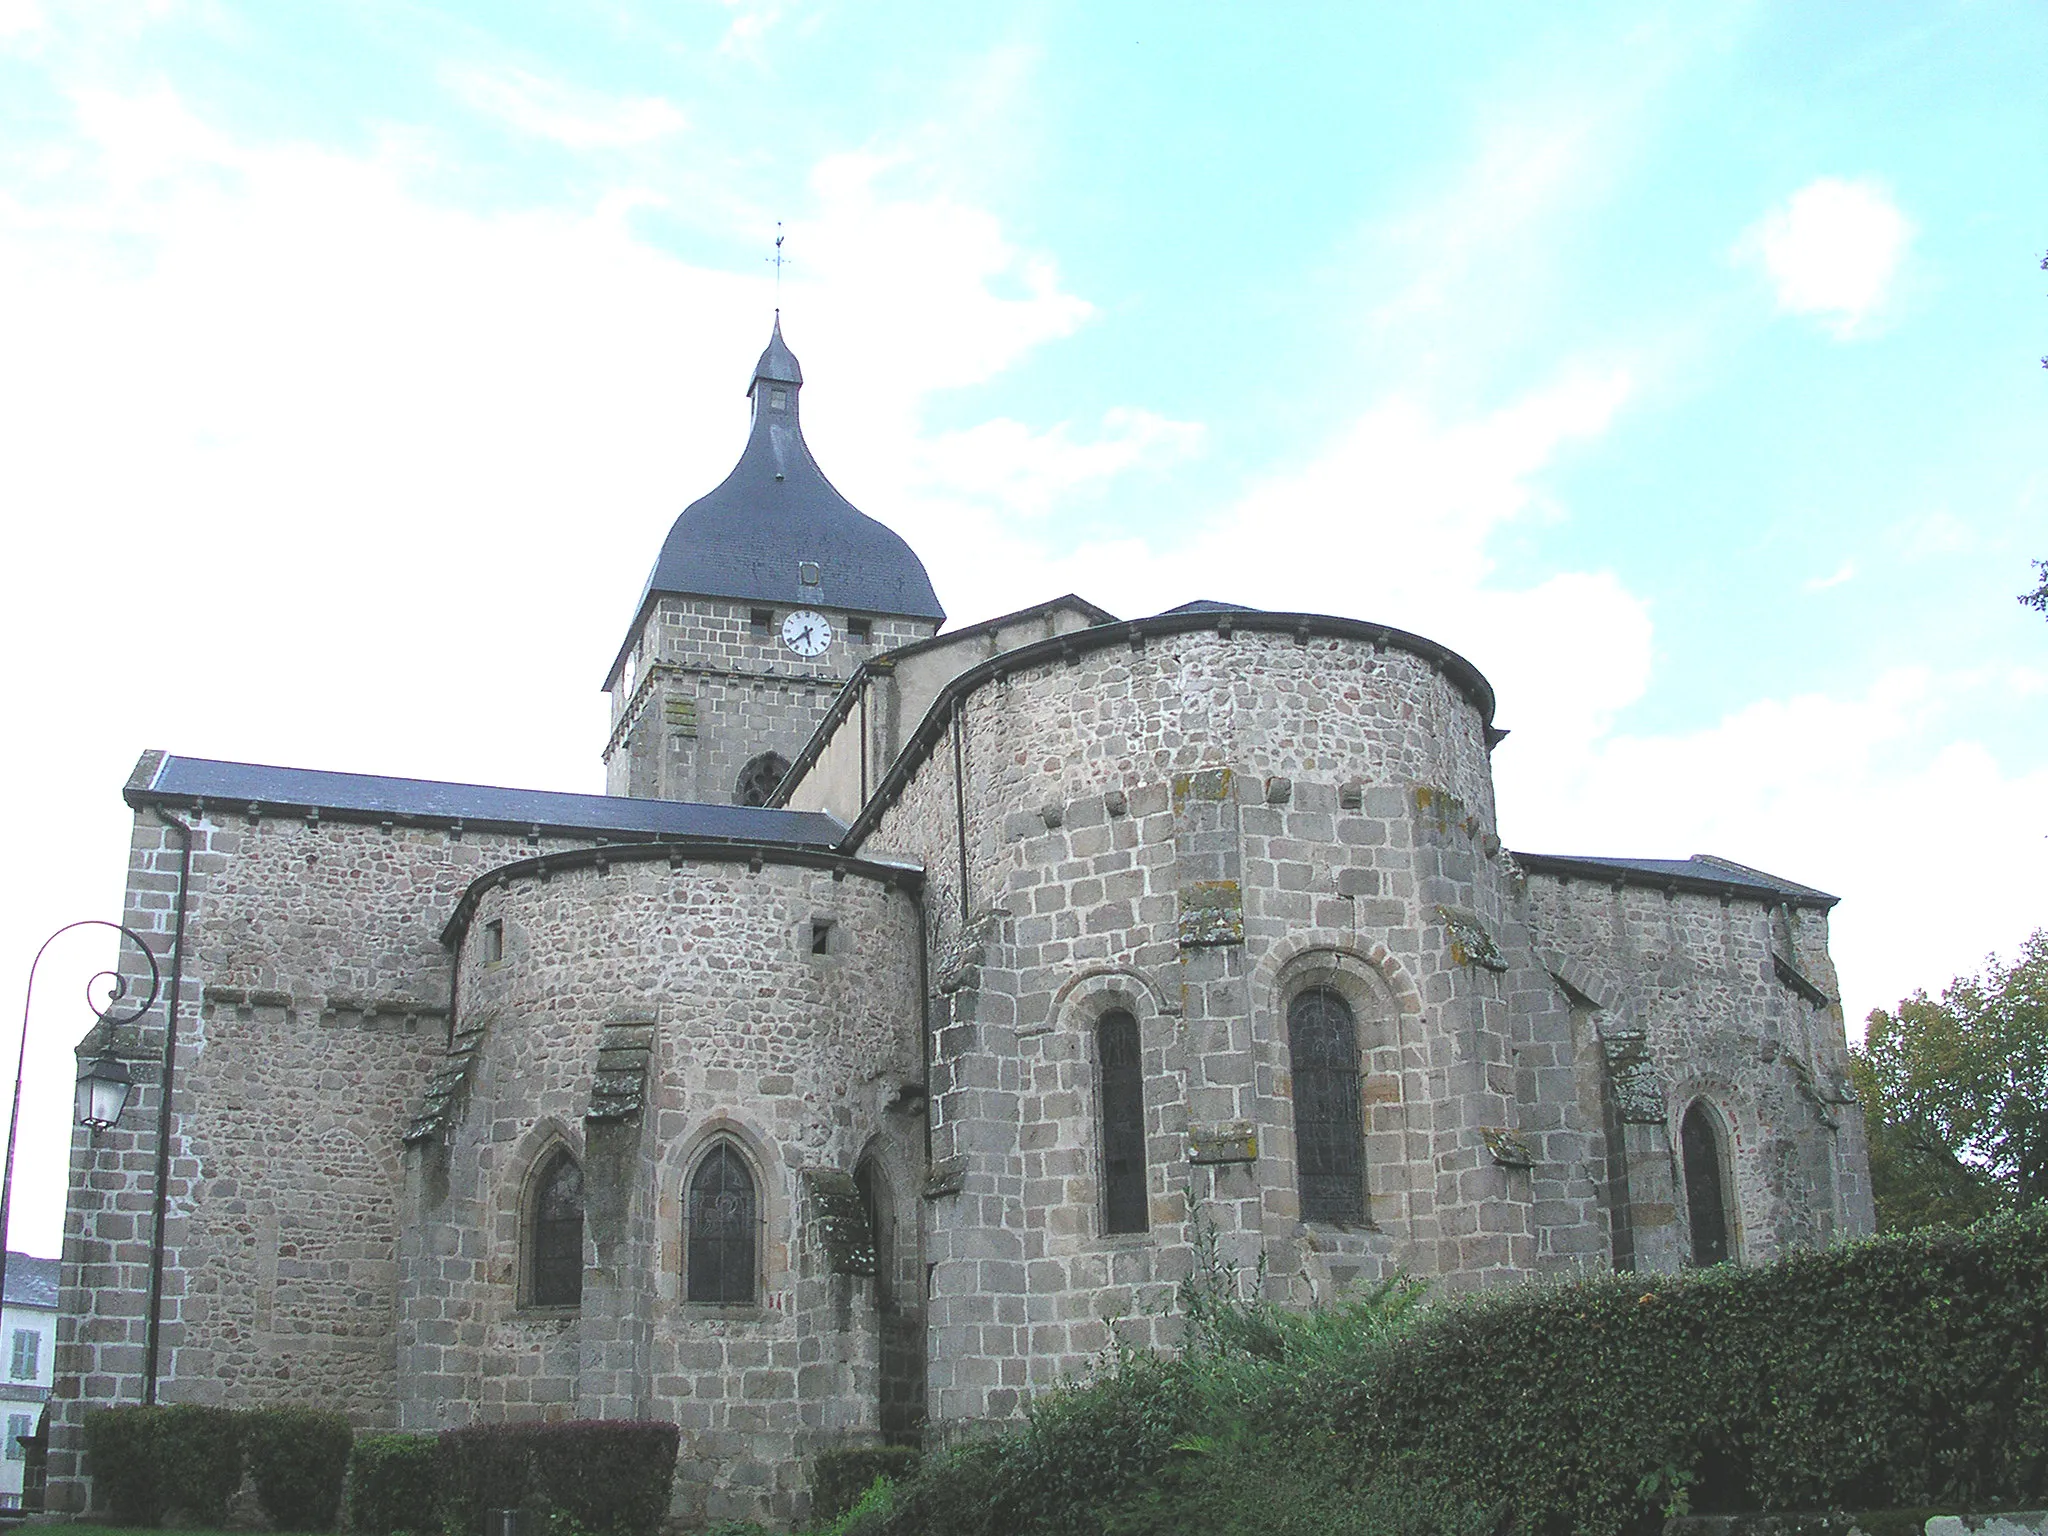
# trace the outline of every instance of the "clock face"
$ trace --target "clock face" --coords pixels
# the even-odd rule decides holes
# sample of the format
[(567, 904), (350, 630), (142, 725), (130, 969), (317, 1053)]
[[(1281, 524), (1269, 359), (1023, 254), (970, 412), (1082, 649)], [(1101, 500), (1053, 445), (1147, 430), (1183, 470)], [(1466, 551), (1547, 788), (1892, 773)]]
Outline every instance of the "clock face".
[(789, 614), (782, 625), (781, 633), (784, 643), (799, 656), (816, 657), (823, 654), (831, 644), (833, 637), (832, 627), (826, 618), (812, 610), (798, 610)]

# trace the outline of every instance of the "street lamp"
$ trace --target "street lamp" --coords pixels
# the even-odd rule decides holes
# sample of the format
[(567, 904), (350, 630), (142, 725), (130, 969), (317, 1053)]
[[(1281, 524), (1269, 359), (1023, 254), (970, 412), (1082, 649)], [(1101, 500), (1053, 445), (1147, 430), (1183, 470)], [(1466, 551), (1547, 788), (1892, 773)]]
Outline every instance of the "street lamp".
[[(25, 998), (3, 1171), (0, 1175), (0, 1297), (4, 1297), (8, 1247), (7, 1238), (26, 1046), (37, 969), (45, 952), (56, 939), (73, 930), (88, 926), (112, 929), (135, 946), (148, 964), (151, 982), (146, 996), (130, 1010), (119, 1008), (129, 984), (117, 971), (98, 972), (87, 982), (86, 999), (110, 1035), (102, 1040), (99, 1053), (80, 1075), (76, 1089), (75, 1118), (96, 1133), (115, 1124), (126, 1105), (133, 1084), (127, 1066), (112, 1054), (111, 1029), (138, 1021), (154, 1003), (161, 988), (161, 968), (145, 940), (123, 925), (89, 918), (63, 926), (45, 940), (31, 965)], [(105, 1002), (94, 1003), (94, 992), (105, 982)]]
[(87, 1127), (96, 1134), (116, 1124), (127, 1104), (132, 1088), (132, 1077), (126, 1064), (110, 1054), (102, 1053), (89, 1062), (77, 1079), (74, 1117), (77, 1124)]

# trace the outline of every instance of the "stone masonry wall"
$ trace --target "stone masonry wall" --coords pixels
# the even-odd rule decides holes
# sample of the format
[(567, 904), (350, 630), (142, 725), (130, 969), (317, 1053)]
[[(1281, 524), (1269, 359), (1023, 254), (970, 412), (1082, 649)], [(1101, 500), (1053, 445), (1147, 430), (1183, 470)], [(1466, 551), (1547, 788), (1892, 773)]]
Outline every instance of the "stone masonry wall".
[[(798, 1518), (805, 1509), (804, 1460), (820, 1447), (876, 1438), (881, 1397), (879, 1300), (874, 1277), (833, 1271), (812, 1190), (817, 1170), (851, 1176), (864, 1150), (877, 1150), (891, 1188), (909, 1197), (920, 1175), (917, 1139), (890, 1133), (906, 1089), (922, 1080), (915, 1020), (916, 912), (909, 895), (863, 877), (802, 867), (618, 862), (495, 886), (483, 898), (468, 933), (458, 1037), (479, 1031), (472, 1078), (444, 1137), (414, 1151), (400, 1355), (406, 1425), (419, 1428), (495, 1418), (645, 1415), (673, 1419), (685, 1429), (675, 1514), (693, 1520)], [(761, 1283), (757, 1304), (716, 1309), (684, 1299), (684, 1190), (697, 1161), (716, 1136), (733, 1139), (755, 1171), (762, 1199)], [(581, 1310), (567, 1315), (522, 1303), (520, 1273), (522, 1191), (536, 1162), (559, 1142), (584, 1161), (587, 1261)], [(651, 1049), (643, 1108), (619, 1125), (587, 1121), (605, 1042), (629, 1035)], [(477, 936), (489, 922), (503, 924), (503, 960), (482, 963)], [(916, 1232), (915, 1207), (892, 1212), (898, 1233)]]
[[(1706, 1100), (1724, 1128), (1735, 1215), (1730, 1234), (1735, 1256), (1748, 1263), (1874, 1230), (1860, 1112), (1847, 1089), (1845, 1036), (1823, 910), (1637, 886), (1542, 875), (1527, 876), (1523, 902), (1535, 948), (1588, 1000), (1584, 1015), (1644, 1112), (1623, 1115), (1635, 1258), (1638, 1268), (1674, 1268), (1690, 1261), (1691, 1242), (1678, 1149), (1678, 1124), (1693, 1101)], [(1780, 975), (1774, 952), (1830, 999), (1815, 1004)]]
[[(1541, 1268), (1531, 1169), (1498, 1162), (1484, 1133), (1514, 1132), (1518, 1108), (1505, 966), (1491, 952), (1506, 912), (1482, 718), (1422, 659), (1359, 642), (1240, 631), (1231, 638), (1202, 632), (1090, 650), (986, 684), (965, 701), (959, 759), (967, 829), (963, 901), (953, 743), (942, 739), (867, 840), (866, 851), (911, 853), (926, 863), (935, 948), (930, 1409), (947, 1429), (1014, 1415), (1030, 1388), (1083, 1368), (1114, 1327), (1133, 1343), (1169, 1342), (1164, 1310), (1191, 1257), (1190, 1193), (1246, 1278), (1263, 1253), (1274, 1295), (1303, 1301), (1397, 1265), (1466, 1285), (1509, 1279)], [(1364, 1057), (1371, 1223), (1353, 1228), (1298, 1220), (1285, 1023), (1287, 1000), (1307, 985), (1334, 986), (1354, 1008)], [(1093, 1022), (1112, 1005), (1137, 1014), (1144, 1057), (1151, 1231), (1133, 1236), (1101, 1233)], [(1582, 1199), (1595, 1199), (1598, 1179), (1579, 1170)]]
[[(779, 627), (792, 605), (749, 604), (698, 598), (659, 598), (612, 690), (612, 736), (605, 749), (608, 794), (729, 804), (742, 770), (755, 755), (771, 751), (793, 761), (822, 720), (835, 695), (861, 661), (934, 632), (929, 621), (871, 617), (869, 641), (850, 639), (846, 611), (820, 608), (835, 632), (829, 649), (817, 658), (801, 658), (782, 643)], [(757, 631), (748, 620), (755, 607), (767, 609), (772, 623)]]
[[(445, 1042), (449, 970), (437, 933), (460, 892), (483, 868), (544, 847), (510, 836), (236, 814), (213, 808), (196, 817), (190, 888), (168, 1197), (159, 1378), (163, 1401), (314, 1402), (341, 1408), (363, 1427), (393, 1424), (397, 1407), (391, 1342), (400, 1179), (396, 1141), (426, 1068)], [(159, 1077), (166, 999), (116, 1043), (138, 1083), (122, 1123), (96, 1137), (77, 1130), (72, 1149), (52, 1430), (53, 1508), (82, 1508), (77, 1426), (86, 1407), (141, 1399)], [(150, 940), (168, 979), (178, 865), (175, 836), (147, 810), (136, 817), (122, 921)], [(123, 956), (140, 994), (147, 970)]]

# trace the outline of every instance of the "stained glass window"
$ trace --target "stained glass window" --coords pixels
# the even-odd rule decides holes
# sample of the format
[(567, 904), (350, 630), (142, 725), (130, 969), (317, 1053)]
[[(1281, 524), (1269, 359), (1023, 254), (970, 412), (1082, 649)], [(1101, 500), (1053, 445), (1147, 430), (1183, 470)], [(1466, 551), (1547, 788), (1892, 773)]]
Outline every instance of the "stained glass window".
[(687, 1210), (687, 1296), (689, 1301), (744, 1306), (755, 1301), (756, 1211), (757, 1203), (754, 1179), (739, 1151), (729, 1142), (719, 1141), (702, 1157), (689, 1183)]
[(1365, 1218), (1364, 1166), (1360, 1068), (1355, 1020), (1343, 997), (1328, 987), (1307, 988), (1293, 999), (1288, 1009), (1288, 1044), (1293, 1088), (1299, 1193), (1303, 1220), (1361, 1224)]
[(1143, 1079), (1137, 1019), (1125, 1010), (1104, 1013), (1097, 1026), (1100, 1079), (1101, 1137), (1105, 1230), (1112, 1233), (1142, 1232), (1148, 1229), (1144, 1124)]
[(536, 1306), (579, 1306), (583, 1266), (583, 1197), (581, 1168), (566, 1150), (557, 1150), (549, 1159), (536, 1182), (530, 1230), (531, 1246), (529, 1300)]
[(1730, 1257), (1720, 1141), (1711, 1112), (1697, 1100), (1687, 1111), (1681, 1125), (1681, 1149), (1694, 1263), (1701, 1268), (1717, 1264)]

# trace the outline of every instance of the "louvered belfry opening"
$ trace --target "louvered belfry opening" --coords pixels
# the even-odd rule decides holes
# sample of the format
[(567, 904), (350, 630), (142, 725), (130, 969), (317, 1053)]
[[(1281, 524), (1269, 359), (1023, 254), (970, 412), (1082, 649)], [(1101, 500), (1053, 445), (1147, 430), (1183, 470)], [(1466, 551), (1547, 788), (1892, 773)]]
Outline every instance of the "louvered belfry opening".
[(754, 1179), (741, 1154), (730, 1142), (716, 1141), (700, 1161), (690, 1181), (687, 1210), (687, 1297), (691, 1302), (746, 1306), (755, 1300), (756, 1213), (757, 1201)]
[(1148, 1228), (1144, 1123), (1143, 1078), (1138, 1021), (1129, 1011), (1116, 1010), (1103, 1014), (1097, 1026), (1100, 1079), (1101, 1138), (1105, 1231), (1112, 1233), (1145, 1232)]
[(1345, 999), (1333, 989), (1315, 986), (1296, 995), (1288, 1007), (1288, 1040), (1294, 1104), (1298, 1185), (1303, 1220), (1363, 1224), (1365, 1205), (1361, 1079), (1355, 1019)]
[(535, 1306), (579, 1306), (583, 1268), (583, 1185), (581, 1168), (565, 1149), (556, 1149), (537, 1178), (530, 1228), (531, 1264), (528, 1301)]
[(1711, 1112), (1698, 1100), (1688, 1108), (1681, 1125), (1681, 1150), (1694, 1265), (1704, 1268), (1722, 1262), (1730, 1257), (1720, 1138)]

